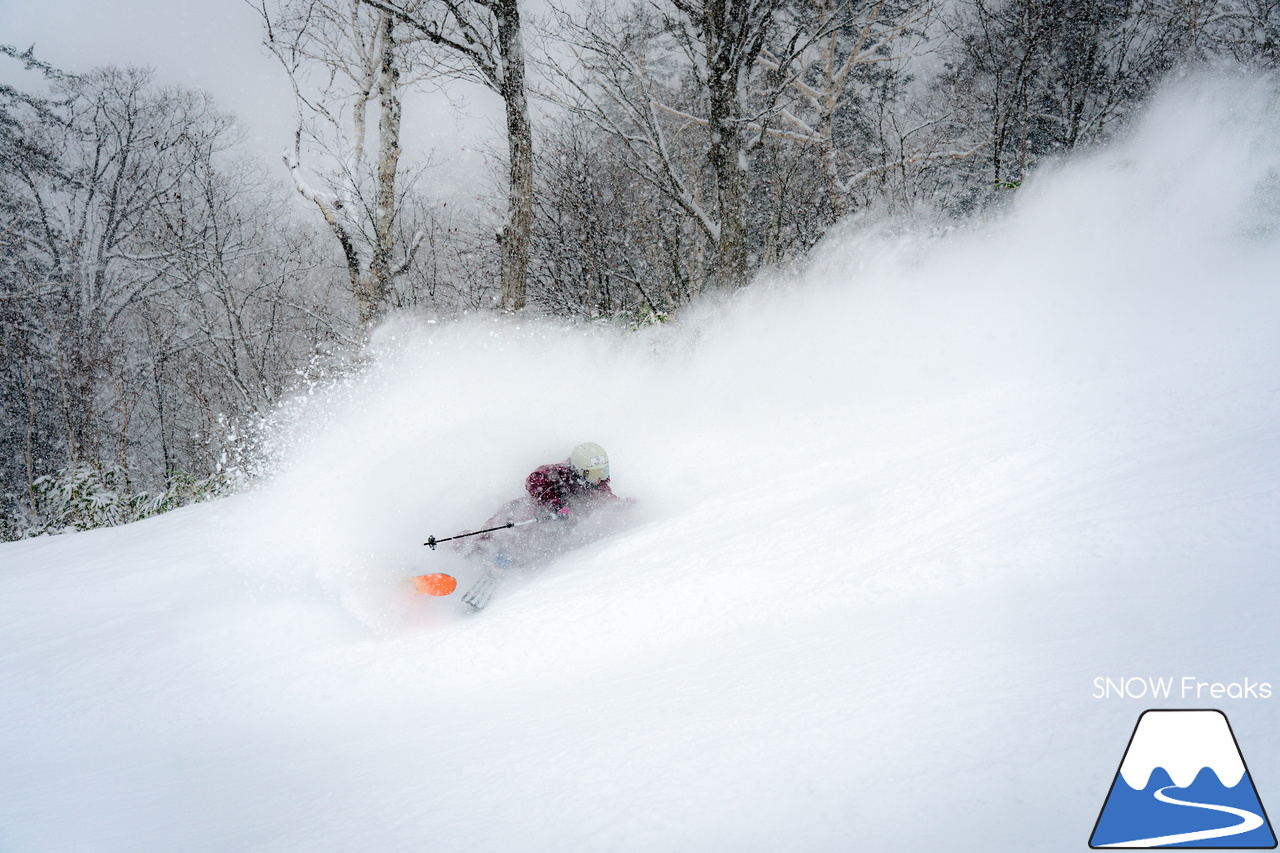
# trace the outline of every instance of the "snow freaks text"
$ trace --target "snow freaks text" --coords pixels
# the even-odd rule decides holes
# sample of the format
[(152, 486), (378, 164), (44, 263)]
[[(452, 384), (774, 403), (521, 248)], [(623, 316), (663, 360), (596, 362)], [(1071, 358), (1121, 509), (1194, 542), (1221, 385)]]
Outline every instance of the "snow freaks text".
[(1206, 681), (1193, 676), (1171, 677), (1141, 677), (1136, 676), (1119, 678), (1099, 677), (1093, 679), (1093, 699), (1129, 699), (1176, 698), (1192, 700), (1215, 699), (1268, 699), (1272, 697), (1272, 685), (1268, 682), (1258, 682), (1246, 677), (1241, 680), (1228, 682)]

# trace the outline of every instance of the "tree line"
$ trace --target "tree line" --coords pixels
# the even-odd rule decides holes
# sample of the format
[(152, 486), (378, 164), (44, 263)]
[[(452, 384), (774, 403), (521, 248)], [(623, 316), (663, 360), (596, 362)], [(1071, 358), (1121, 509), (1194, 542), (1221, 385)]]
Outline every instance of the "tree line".
[[(292, 387), (359, 358), (369, 330), (395, 311), (447, 316), (479, 308), (644, 323), (665, 318), (702, 293), (742, 288), (760, 269), (798, 261), (839, 220), (858, 212), (968, 217), (1007, 197), (1044, 159), (1107, 140), (1168, 75), (1205, 63), (1274, 70), (1280, 57), (1280, 0), (645, 0), (549, 5), (534, 19), (514, 0), (249, 0), (298, 107), (296, 127), (280, 163), (260, 163), (241, 153), (235, 121), (204, 93), (162, 83), (145, 69), (109, 67), (71, 75), (9, 45), (0, 52), (46, 82), (41, 87), (0, 86), (0, 402), (0, 476), (5, 538), (134, 518), (226, 487), (258, 424)], [(504, 129), (489, 208), (463, 211), (431, 187), (443, 168), (401, 136), (407, 92), (453, 80), (478, 83), (502, 102)]]

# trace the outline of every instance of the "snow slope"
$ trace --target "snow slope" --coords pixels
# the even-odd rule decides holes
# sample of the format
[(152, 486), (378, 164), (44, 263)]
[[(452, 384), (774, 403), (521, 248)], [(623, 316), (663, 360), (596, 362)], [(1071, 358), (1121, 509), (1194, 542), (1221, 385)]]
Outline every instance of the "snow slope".
[[(1138, 714), (1147, 707), (1221, 707), (1229, 716), (1264, 804), (1280, 799), (1280, 699), (1095, 699), (1095, 677), (1193, 676), (1205, 682), (1280, 681), (1275, 555), (1280, 544), (1280, 154), (1275, 81), (1240, 78), (1186, 82), (1163, 95), (1131, 140), (1038, 174), (1002, 220), (938, 235), (894, 224), (833, 236), (802, 275), (761, 283), (728, 304), (704, 305), (674, 326), (634, 334), (497, 320), (386, 328), (368, 375), (295, 402), (278, 475), (252, 493), (121, 528), (0, 546), (0, 851), (28, 851), (1083, 850)], [(631, 526), (504, 587), (480, 617), (408, 592), (406, 574), (472, 570), (422, 541), (475, 525), (520, 489), (522, 474), (587, 438), (611, 450), (615, 490), (639, 499)]]

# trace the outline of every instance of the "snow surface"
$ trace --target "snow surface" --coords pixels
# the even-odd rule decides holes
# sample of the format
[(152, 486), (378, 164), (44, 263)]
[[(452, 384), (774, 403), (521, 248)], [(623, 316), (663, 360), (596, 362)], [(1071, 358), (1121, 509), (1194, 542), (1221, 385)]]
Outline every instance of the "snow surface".
[[(1005, 219), (936, 236), (895, 224), (832, 236), (803, 276), (769, 282), (643, 334), (491, 320), (387, 328), (367, 377), (298, 400), (278, 476), (252, 493), (120, 528), (0, 545), (0, 851), (1083, 850), (1144, 700), (1094, 699), (1096, 677), (1161, 676), (1280, 684), (1276, 555), (1280, 540), (1280, 180), (1275, 81), (1239, 78), (1184, 83), (1163, 95), (1131, 140), (1036, 175)], [(632, 525), (503, 587), (483, 615), (463, 616), (456, 601), (413, 596), (404, 576), (425, 571), (473, 572), (453, 554), (420, 543), (476, 524), (519, 490), (524, 473), (584, 439), (610, 449), (615, 491), (639, 499)], [(1177, 695), (1157, 706), (1224, 708), (1264, 803), (1280, 798), (1280, 733), (1273, 699), (1182, 700)]]

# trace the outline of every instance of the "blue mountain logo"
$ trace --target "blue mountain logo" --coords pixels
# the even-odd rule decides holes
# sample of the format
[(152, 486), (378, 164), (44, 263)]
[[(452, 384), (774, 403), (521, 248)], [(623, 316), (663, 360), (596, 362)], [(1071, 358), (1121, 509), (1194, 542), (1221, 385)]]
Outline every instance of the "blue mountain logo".
[(1273, 849), (1278, 844), (1226, 716), (1218, 710), (1147, 710), (1140, 716), (1090, 839), (1090, 848), (1160, 848)]

